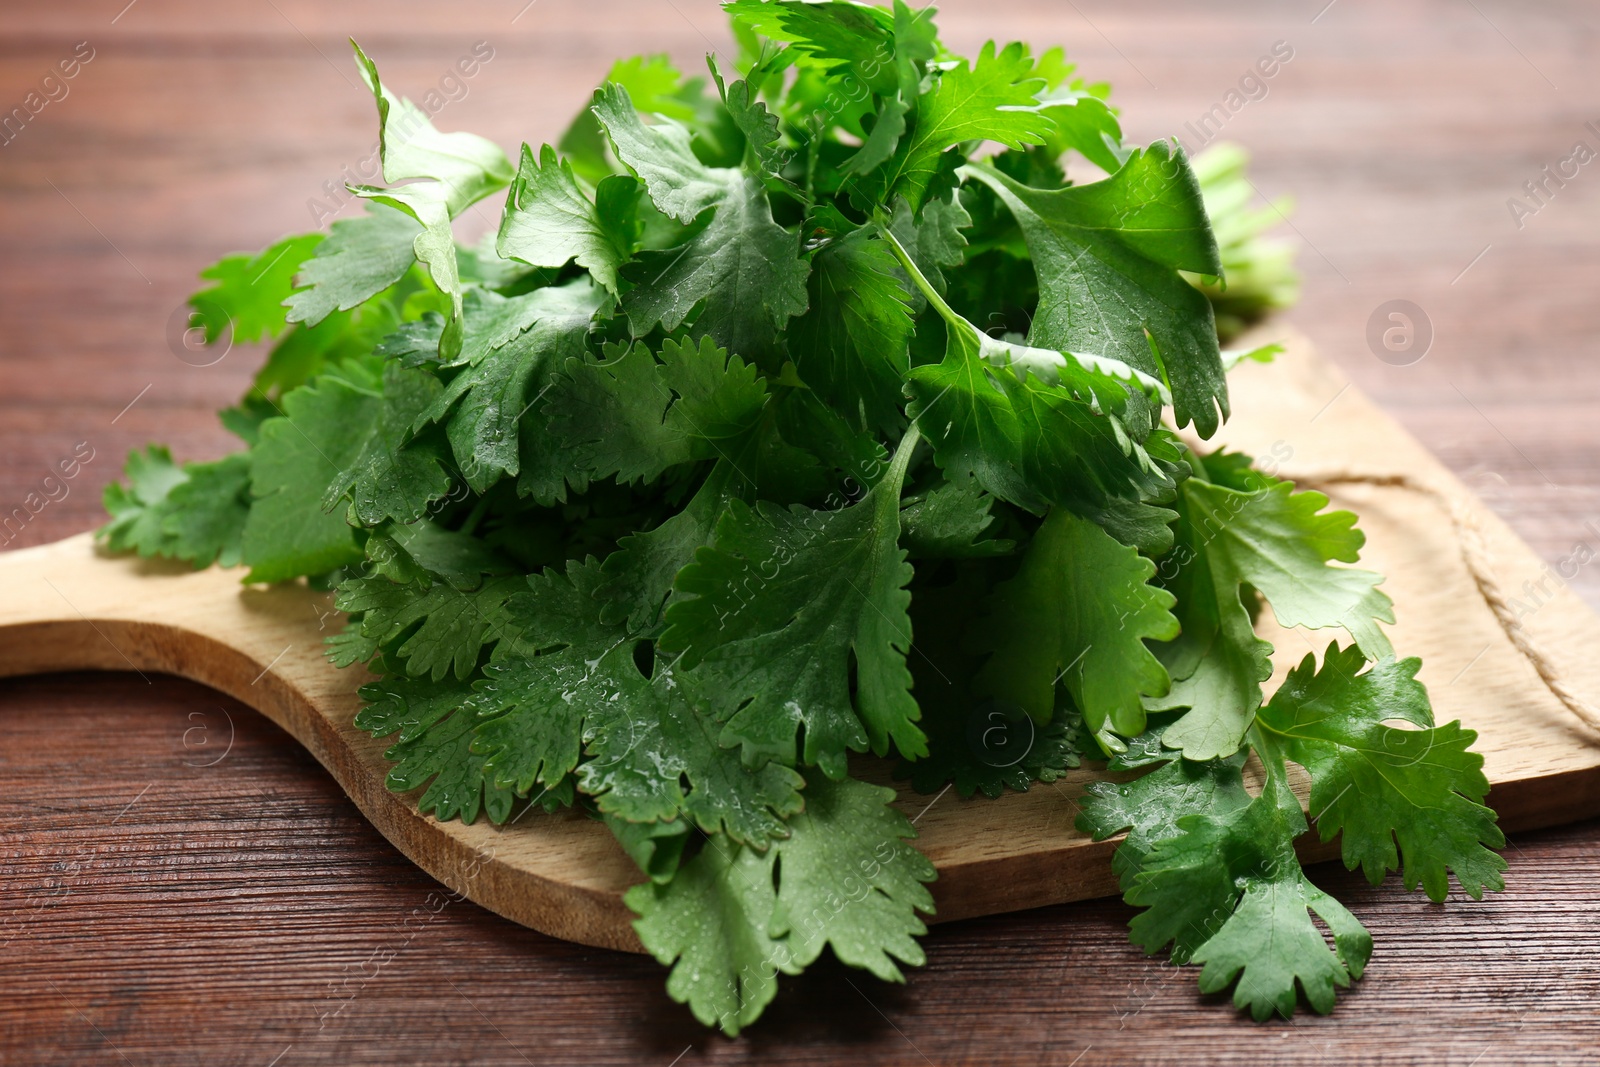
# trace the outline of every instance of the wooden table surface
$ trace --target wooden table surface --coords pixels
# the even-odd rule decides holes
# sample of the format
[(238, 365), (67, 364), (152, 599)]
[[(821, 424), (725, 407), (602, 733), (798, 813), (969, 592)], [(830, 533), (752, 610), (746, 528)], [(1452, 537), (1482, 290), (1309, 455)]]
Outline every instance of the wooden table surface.
[[(6, 946), (0, 1063), (282, 1064), (1062, 1063), (1490, 1064), (1600, 1061), (1600, 824), (1518, 836), (1504, 894), (1437, 907), (1391, 882), (1376, 890), (1334, 866), (1313, 873), (1372, 928), (1378, 947), (1367, 976), (1330, 1015), (1254, 1024), (1196, 992), (1194, 975), (1145, 958), (1125, 940), (1129, 910), (1114, 899), (954, 924), (925, 938), (930, 964), (897, 988), (835, 966), (789, 982), (756, 1030), (735, 1042), (705, 1032), (663, 993), (663, 972), (651, 961), (560, 943), (443, 896), (362, 820), (323, 771), (276, 728), (212, 691), (162, 677), (72, 675), (0, 681), (0, 941)], [(1197, 5), (1176, 0), (948, 0), (944, 37), (964, 50), (991, 36), (1065, 44), (1092, 77), (1112, 79), (1132, 139), (1165, 137), (1208, 110), (1279, 40), (1295, 54), (1223, 133), (1253, 150), (1262, 194), (1292, 194), (1306, 296), (1290, 319), (1439, 454), (1551, 562), (1600, 537), (1600, 362), (1600, 167), (1585, 166), (1518, 225), (1506, 201), (1582, 143), (1600, 149), (1599, 11), (1573, 0), (1524, 7), (1507, 0), (1308, 0)], [(515, 145), (554, 137), (616, 54), (666, 50), (688, 67), (728, 39), (712, 0), (476, 0), (472, 2), (78, 0), (7, 7), (0, 17), (0, 111), (9, 111), (83, 40), (94, 57), (0, 154), (0, 512), (9, 513), (82, 441), (94, 458), (7, 548), (47, 542), (99, 523), (99, 493), (132, 445), (165, 440), (181, 458), (213, 458), (231, 446), (211, 413), (243, 391), (259, 353), (242, 349), (203, 369), (174, 358), (167, 334), (202, 265), (312, 225), (310, 201), (371, 149), (375, 120), (342, 40), (357, 35), (400, 91), (419, 97), (480, 39), (495, 55), (435, 120)], [(1380, 363), (1366, 343), (1368, 316), (1390, 299), (1413, 300), (1432, 322), (1432, 350), (1411, 367)], [(1572, 585), (1600, 606), (1600, 566), (1586, 566)]]

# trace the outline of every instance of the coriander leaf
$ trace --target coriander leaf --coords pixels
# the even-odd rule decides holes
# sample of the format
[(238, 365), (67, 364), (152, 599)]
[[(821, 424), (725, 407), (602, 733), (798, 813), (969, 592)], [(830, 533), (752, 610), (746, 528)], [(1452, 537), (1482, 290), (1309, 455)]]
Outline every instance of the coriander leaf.
[(1092, 513), (1119, 495), (1136, 501), (1170, 488), (1168, 477), (1116, 418), (1134, 392), (1164, 393), (1164, 387), (1152, 377), (1117, 361), (1095, 356), (1038, 349), (992, 338), (952, 311), (922, 275), (892, 232), (884, 236), (919, 290), (946, 322), (947, 349), (942, 363), (914, 367), (907, 383), (908, 412), (935, 446), (935, 459), (950, 480), (972, 475), (983, 488), (1006, 500), (1040, 512), (1049, 501)]
[(1117, 172), (1125, 162), (1120, 151), (1122, 132), (1115, 113), (1105, 101), (1084, 90), (1076, 88), (1064, 88), (1044, 94), (1040, 100), (1041, 111), (1055, 122), (1055, 133), (1045, 142), (1044, 151), (1057, 160), (1067, 149), (1074, 149), (1109, 174)]
[(526, 587), (518, 577), (493, 578), (466, 590), (448, 582), (419, 580), (401, 584), (379, 575), (342, 581), (335, 604), (340, 611), (360, 613), (359, 632), (366, 641), (379, 648), (393, 647), (393, 656), (403, 661), (406, 672), (418, 677), (430, 676), (437, 682), (453, 672), (460, 681), (469, 678), (476, 669), (482, 649), (504, 638), (509, 623), (503, 608), (510, 597)]
[(263, 422), (252, 456), (252, 506), (243, 532), (242, 558), (251, 568), (247, 582), (279, 582), (305, 575), (319, 574), (360, 561), (364, 557), (343, 514), (323, 511), (325, 490), (348, 469), (367, 447), (382, 416), (383, 401), (378, 382), (357, 373), (358, 383), (330, 375), (286, 394), (281, 402), (282, 415)]
[(442, 388), (435, 376), (390, 362), (384, 365), (381, 398), (377, 405), (362, 404), (369, 422), (364, 437), (327, 486), (322, 501), (323, 509), (333, 509), (342, 498), (350, 499), (347, 520), (353, 525), (374, 525), (391, 518), (400, 523), (414, 522), (425, 514), (430, 503), (448, 493), (452, 482), (443, 465), (440, 450), (429, 444), (411, 441), (411, 425), (439, 398)]
[(801, 376), (831, 404), (849, 415), (852, 423), (894, 433), (903, 425), (903, 384), (910, 367), (908, 343), (912, 332), (911, 292), (900, 279), (897, 259), (882, 240), (873, 240), (870, 230), (858, 229), (830, 242), (814, 255), (809, 283), (809, 309), (789, 326), (789, 350)]
[[(457, 356), (440, 364), (445, 368), (477, 364), (500, 348), (515, 340), (542, 319), (554, 313), (577, 313), (594, 307), (600, 296), (580, 279), (563, 287), (541, 288), (520, 296), (506, 297), (485, 289), (475, 288), (465, 293), (462, 347)], [(435, 315), (430, 328), (437, 327), (438, 320)]]
[(557, 159), (554, 149), (545, 144), (537, 158), (525, 143), (517, 177), (511, 185), (496, 244), (499, 253), (531, 265), (558, 268), (572, 260), (591, 273), (595, 280), (614, 296), (618, 291), (618, 267), (629, 258), (629, 241), (620, 218), (602, 213), (596, 202), (579, 185), (570, 163)]
[(807, 310), (805, 286), (809, 265), (799, 254), (799, 238), (775, 222), (762, 182), (735, 170), (701, 165), (690, 148), (686, 129), (667, 120), (647, 128), (639, 119), (626, 89), (613, 83), (597, 92), (594, 111), (611, 138), (619, 158), (643, 180), (651, 199), (661, 211), (687, 224), (711, 208), (711, 219), (679, 249), (641, 253), (638, 268), (629, 275), (636, 285), (622, 299), (634, 336), (643, 336), (659, 324), (670, 332), (683, 323), (702, 300), (706, 304), (695, 320), (695, 333), (710, 336), (721, 346), (750, 359), (771, 354), (786, 320)]
[(678, 572), (691, 561), (697, 549), (712, 542), (716, 526), (729, 500), (745, 488), (732, 459), (718, 461), (684, 509), (650, 530), (633, 533), (618, 542), (618, 551), (605, 559), (602, 570), (606, 580), (596, 594), (606, 602), (601, 618), (608, 623), (626, 623), (634, 633), (655, 632)]
[(1178, 572), (1171, 585), (1178, 597), (1183, 634), (1159, 651), (1175, 682), (1168, 697), (1146, 704), (1153, 709), (1188, 707), (1194, 709), (1167, 730), (1164, 742), (1192, 759), (1228, 755), (1237, 749), (1261, 700), (1260, 683), (1269, 677), (1271, 646), (1255, 637), (1240, 591), (1244, 585), (1261, 592), (1281, 625), (1312, 628), (1341, 627), (1352, 633), (1370, 659), (1392, 654), (1389, 642), (1375, 623), (1393, 621), (1390, 599), (1376, 588), (1382, 577), (1369, 571), (1328, 565), (1332, 561), (1355, 562), (1364, 539), (1349, 512), (1318, 513), (1328, 498), (1317, 492), (1293, 493), (1293, 486), (1283, 481), (1253, 493), (1219, 486), (1197, 476), (1187, 479), (1179, 489)]
[(732, 1035), (755, 1020), (776, 991), (776, 973), (797, 973), (829, 946), (843, 963), (866, 969), (884, 980), (903, 981), (897, 961), (920, 966), (925, 956), (913, 938), (926, 930), (917, 912), (932, 913), (934, 902), (922, 883), (933, 880), (933, 865), (904, 839), (914, 836), (909, 822), (890, 806), (894, 791), (851, 780), (832, 782), (822, 779), (806, 787), (806, 810), (789, 818), (789, 838), (774, 843), (765, 856), (716, 836), (666, 884), (646, 883), (629, 890), (625, 900), (640, 917), (634, 925), (641, 939), (661, 963), (674, 966), (667, 990), (707, 1025), (716, 1024)]
[(664, 884), (672, 880), (680, 866), (683, 851), (691, 836), (689, 823), (685, 820), (663, 823), (633, 823), (608, 815), (603, 815), (602, 819), (635, 864), (655, 883)]
[[(1329, 645), (1320, 671), (1309, 653), (1257, 715), (1257, 729), (1271, 750), (1304, 766), (1312, 778), (1311, 812), (1325, 842), (1340, 834), (1342, 855), (1348, 868), (1359, 866), (1374, 885), (1405, 859), (1404, 880), (1409, 890), (1421, 883), (1433, 901), (1446, 899), (1448, 870), (1454, 871), (1464, 890), (1478, 900), (1485, 888), (1502, 889), (1505, 860), (1488, 849), (1505, 844), (1493, 811), (1480, 803), (1488, 790), (1481, 755), (1467, 750), (1477, 734), (1454, 723), (1435, 728), (1426, 690), (1415, 678), (1419, 660), (1383, 660), (1364, 673), (1365, 657), (1356, 649)], [(1385, 725), (1385, 720), (1404, 720), (1419, 729), (1407, 730)]]
[[(707, 94), (704, 78), (685, 78), (665, 53), (632, 57), (614, 62), (603, 83), (615, 83), (626, 89), (640, 112), (664, 117), (692, 128), (695, 158), (710, 164), (735, 165), (743, 148), (743, 138), (721, 101)], [(614, 169), (607, 158), (605, 134), (592, 108), (583, 109), (557, 144), (561, 153), (572, 162), (578, 174), (598, 186)]]
[(165, 523), (171, 513), (167, 500), (171, 491), (187, 479), (187, 475), (172, 459), (170, 451), (164, 446), (152, 445), (142, 450), (135, 449), (129, 453), (124, 470), (127, 486), (114, 482), (107, 485), (102, 500), (112, 519), (96, 533), (105, 539), (112, 552), (134, 551), (143, 556), (166, 555), (171, 549), (174, 537), (165, 530)]
[(463, 292), (451, 223), (450, 206), (451, 188), (443, 182), (418, 181), (401, 187), (350, 186), (351, 192), (358, 197), (399, 210), (412, 217), (422, 228), (411, 243), (416, 260), (427, 266), (433, 282), (450, 300), (450, 309), (441, 338), (440, 355), (448, 360), (458, 352), (461, 341), (461, 325)]
[(936, 184), (946, 149), (968, 140), (990, 140), (1011, 148), (1044, 143), (1054, 130), (1054, 123), (1038, 111), (1037, 92), (1045, 86), (1024, 46), (1016, 42), (997, 52), (993, 41), (986, 43), (974, 63), (960, 58), (954, 67), (939, 74), (933, 89), (919, 100), (910, 131), (903, 136), (893, 157), (873, 172), (855, 180), (860, 203), (889, 206), (896, 196), (904, 196), (913, 211), (919, 210)]
[(970, 558), (1011, 554), (1016, 546), (1011, 540), (983, 538), (995, 518), (990, 512), (994, 499), (970, 479), (962, 482), (942, 481), (922, 498), (903, 507), (901, 513), (902, 541), (912, 558)]
[(872, 91), (885, 95), (894, 93), (898, 87), (893, 44), (894, 16), (889, 10), (862, 4), (839, 2), (812, 3), (799, 0), (737, 0), (724, 6), (732, 18), (747, 25), (769, 39), (792, 44), (802, 62), (820, 67), (823, 71), (851, 78), (862, 77)]
[(381, 82), (376, 66), (352, 41), (362, 78), (373, 93), (378, 108), (383, 178), (391, 187), (349, 186), (354, 195), (404, 211), (423, 227), (412, 243), (417, 260), (427, 265), (434, 282), (451, 301), (451, 312), (441, 339), (441, 356), (452, 357), (459, 349), (462, 288), (450, 221), (472, 204), (511, 183), (515, 171), (499, 147), (484, 138), (464, 132), (440, 133), (425, 114), (408, 100), (394, 96)]
[(275, 337), (286, 327), (286, 311), (282, 303), (293, 292), (295, 275), (325, 238), (320, 234), (314, 233), (287, 237), (256, 254), (230, 255), (202, 271), (199, 277), (218, 283), (193, 294), (189, 300), (199, 324), (204, 327), (206, 344), (215, 341), (223, 329), (231, 325), (233, 342), (248, 343), (259, 340), (262, 336)]
[[(934, 199), (925, 203), (920, 214), (913, 212), (910, 204), (902, 198), (897, 201), (888, 227), (936, 293), (944, 294), (947, 285), (941, 268), (954, 268), (965, 264), (968, 242), (960, 230), (971, 227), (973, 220), (961, 203), (960, 197), (953, 190), (946, 199)], [(919, 313), (925, 305), (925, 297), (913, 286), (913, 309)]]
[(755, 369), (703, 337), (698, 345), (668, 339), (656, 357), (644, 344), (606, 346), (604, 361), (568, 359), (564, 370), (572, 385), (562, 390), (560, 409), (552, 413), (551, 430), (570, 452), (570, 462), (596, 479), (615, 475), (621, 482), (654, 481), (672, 465), (722, 457), (737, 447), (735, 442), (753, 430), (767, 403), (767, 392)]
[[(259, 402), (269, 413), (271, 408), (264, 398), (270, 395), (279, 396), (306, 383), (331, 368), (362, 359), (375, 351), (375, 346), (399, 327), (399, 311), (391, 297), (398, 294), (405, 283), (399, 284), (347, 311), (334, 310), (314, 325), (295, 323), (276, 343), (253, 383), (253, 393), (260, 393)], [(436, 348), (438, 335), (435, 331), (434, 338)]]
[[(742, 766), (737, 753), (716, 745), (717, 722), (707, 721), (691, 704), (683, 680), (665, 660), (657, 657), (648, 676), (635, 657), (636, 640), (621, 626), (604, 623), (596, 593), (603, 579), (599, 565), (591, 561), (529, 578), (529, 589), (506, 606), (518, 638), (498, 646), (470, 703), (481, 719), (475, 750), (486, 755), (486, 771), (496, 784), (526, 795), (536, 784), (552, 786), (577, 767), (581, 790), (595, 799), (601, 811), (631, 822), (667, 822), (683, 813), (708, 833), (725, 833), (763, 848), (767, 838), (784, 833), (781, 817), (800, 808), (799, 775), (776, 763), (754, 770)], [(592, 757), (579, 767), (581, 751)]]
[(1055, 710), (1055, 682), (1063, 680), (1091, 733), (1104, 737), (1111, 731), (1130, 736), (1142, 733), (1146, 721), (1141, 696), (1164, 694), (1170, 685), (1168, 674), (1143, 641), (1172, 639), (1178, 633), (1178, 620), (1170, 611), (1176, 600), (1170, 592), (1150, 584), (1156, 565), (1132, 548), (1119, 544), (1096, 524), (1054, 508), (1035, 533), (1015, 577), (998, 585), (989, 601), (986, 620), (979, 625), (980, 648), (992, 654), (975, 681), (979, 692), (1021, 705), (1040, 725), (1048, 722)]
[(162, 554), (189, 561), (198, 568), (217, 563), (227, 568), (238, 565), (242, 556), (242, 538), (250, 507), (251, 466), (249, 452), (240, 452), (211, 463), (191, 463), (184, 466), (186, 480), (173, 486), (165, 501), (166, 516), (161, 526), (168, 542), (163, 546)]
[(454, 678), (440, 681), (409, 677), (402, 671), (389, 671), (378, 681), (362, 686), (359, 693), (368, 704), (356, 715), (355, 726), (381, 737), (400, 731), (400, 738), (384, 754), (393, 763), (385, 782), (390, 791), (408, 792), (427, 786), (417, 802), (418, 810), (443, 821), (458, 817), (465, 823), (473, 823), (481, 809), (496, 823), (503, 823), (509, 816), (515, 795), (510, 789), (497, 786), (484, 770), (485, 757), (472, 751), (476, 719), (462, 707), (469, 690)]
[(763, 855), (717, 834), (663, 886), (649, 882), (630, 888), (623, 899), (640, 917), (633, 925), (643, 943), (660, 964), (672, 967), (666, 990), (675, 1001), (687, 1004), (702, 1025), (717, 1026), (732, 1037), (755, 1021), (777, 992), (776, 974), (787, 963), (785, 949), (768, 934), (768, 921), (777, 902), (771, 874), (771, 850)]
[(723, 95), (724, 103), (735, 125), (744, 136), (747, 147), (759, 173), (780, 180), (785, 156), (779, 148), (781, 137), (779, 116), (769, 112), (765, 104), (755, 99), (747, 80), (737, 80), (724, 88), (721, 75), (715, 65), (715, 57), (708, 57), (712, 72)]
[[(913, 757), (927, 752), (904, 658), (911, 641), (908, 583), (913, 573), (899, 544), (899, 493), (917, 436), (908, 433), (884, 477), (860, 503), (834, 512), (731, 501), (717, 527), (714, 546), (701, 549), (675, 580), (679, 598), (667, 608), (662, 650), (682, 654), (682, 664), (725, 719), (723, 742), (742, 744), (747, 759), (795, 762), (796, 732), (805, 727), (804, 759), (835, 779), (844, 776), (846, 749), (886, 754), (891, 739), (902, 754)], [(856, 668), (856, 708), (851, 710), (848, 662), (853, 651)]]
[(1161, 378), (1170, 389), (1179, 427), (1193, 422), (1201, 436), (1210, 437), (1230, 409), (1210, 305), (1177, 273), (1181, 270), (1220, 274), (1217, 249), (1195, 179), (1182, 152), (1159, 142), (1133, 154), (1115, 174), (1100, 182), (1057, 190), (1030, 189), (988, 166), (972, 164), (961, 173), (986, 185), (1006, 204), (1022, 228), (1039, 277), (1040, 300), (1030, 333), (1030, 342), (1053, 348), (1096, 352)]
[[(1277, 773), (1269, 773), (1261, 795), (1241, 808), (1182, 817), (1177, 823), (1180, 833), (1155, 843), (1126, 893), (1127, 903), (1147, 908), (1130, 923), (1134, 941), (1150, 953), (1171, 942), (1174, 962), (1205, 962), (1200, 981), (1201, 992), (1218, 992), (1238, 979), (1233, 1002), (1261, 1021), (1276, 1011), (1286, 1017), (1295, 1010), (1297, 982), (1312, 1009), (1325, 1014), (1333, 1008), (1335, 990), (1362, 974), (1372, 948), (1371, 936), (1345, 908), (1306, 880), (1293, 850), (1293, 839), (1306, 829), (1304, 815)], [(1332, 951), (1311, 919), (1312, 911), (1328, 925), (1336, 942)]]
[(485, 575), (504, 575), (513, 568), (486, 543), (468, 533), (447, 529), (425, 519), (414, 523), (382, 527), (371, 532), (367, 539), (367, 555), (377, 573), (401, 585), (423, 579), (432, 581), (440, 579), (461, 589), (475, 589)]
[[(781, 817), (798, 810), (802, 802), (796, 790), (804, 783), (792, 769), (774, 762), (753, 769), (744, 765), (736, 752), (718, 744), (720, 724), (692, 705), (681, 687), (690, 684), (665, 663), (658, 663), (650, 681), (654, 684), (654, 709), (645, 698), (624, 696), (625, 706), (591, 721), (590, 759), (578, 769), (582, 791), (595, 797), (599, 809), (634, 822), (669, 820), (680, 812), (707, 833), (721, 833), (759, 848), (769, 839), (784, 834)], [(618, 678), (639, 674), (630, 649), (610, 652), (610, 665)], [(680, 778), (690, 783), (686, 791), (680, 784)]]
[[(1127, 835), (1114, 854), (1112, 864), (1124, 892), (1131, 890), (1134, 880), (1157, 844), (1182, 834), (1182, 819), (1196, 815), (1227, 816), (1249, 805), (1253, 799), (1244, 787), (1240, 773), (1244, 755), (1203, 762), (1174, 757), (1170, 751), (1161, 753), (1159, 731), (1152, 731), (1133, 741), (1129, 750), (1155, 751), (1154, 761), (1163, 764), (1125, 785), (1097, 781), (1087, 786), (1075, 826), (1098, 842), (1126, 830)], [(1124, 762), (1113, 769), (1129, 769)]]
[(315, 326), (333, 312), (352, 309), (401, 280), (417, 259), (414, 243), (421, 235), (421, 227), (411, 215), (379, 203), (369, 203), (367, 215), (333, 222), (329, 236), (318, 245), (312, 258), (301, 264), (297, 284), (303, 287), (286, 297), (287, 321)]
[[(551, 387), (563, 359), (581, 354), (602, 292), (584, 279), (565, 286), (539, 289), (518, 300), (518, 313), (533, 324), (498, 347), (487, 348), (479, 359), (457, 374), (417, 422), (446, 420), (446, 431), (460, 470), (472, 488), (481, 493), (505, 474), (517, 474), (521, 466), (518, 427), (523, 415)], [(469, 358), (478, 350), (464, 339), (462, 351)]]
[(359, 72), (374, 96), (379, 115), (380, 149), (384, 180), (390, 184), (416, 179), (433, 179), (447, 188), (445, 199), (451, 217), (478, 200), (508, 185), (515, 175), (512, 165), (498, 146), (484, 138), (466, 132), (442, 133), (433, 126), (426, 113), (404, 98), (395, 97), (382, 83), (375, 65), (352, 40)]
[(769, 928), (774, 936), (783, 936), (794, 966), (811, 964), (827, 946), (846, 965), (867, 970), (883, 981), (904, 981), (895, 960), (918, 967), (926, 960), (914, 938), (927, 931), (917, 912), (933, 914), (934, 902), (924, 883), (935, 880), (934, 866), (908, 840), (916, 835), (911, 823), (893, 807), (894, 790), (849, 779), (831, 781), (819, 776), (805, 788), (805, 809), (788, 819), (789, 837), (776, 843), (778, 893)]

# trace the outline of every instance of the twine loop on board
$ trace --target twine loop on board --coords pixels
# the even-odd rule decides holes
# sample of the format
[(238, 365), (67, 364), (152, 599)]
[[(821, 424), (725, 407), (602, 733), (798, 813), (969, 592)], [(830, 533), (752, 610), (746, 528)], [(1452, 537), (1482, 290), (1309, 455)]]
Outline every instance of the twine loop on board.
[(1378, 474), (1334, 469), (1283, 475), (1298, 485), (1312, 487), (1342, 484), (1360, 484), (1404, 489), (1429, 498), (1449, 515), (1468, 571), (1506, 636), (1532, 666), (1550, 691), (1570, 712), (1592, 730), (1600, 734), (1600, 709), (1568, 686), (1549, 651), (1523, 627), (1494, 573), (1494, 557), (1487, 544), (1477, 512), (1460, 494), (1451, 494), (1409, 475), (1400, 473)]

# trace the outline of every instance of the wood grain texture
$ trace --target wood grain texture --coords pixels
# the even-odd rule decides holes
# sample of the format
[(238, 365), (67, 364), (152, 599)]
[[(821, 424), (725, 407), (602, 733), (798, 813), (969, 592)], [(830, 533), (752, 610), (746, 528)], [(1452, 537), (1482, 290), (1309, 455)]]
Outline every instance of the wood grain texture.
[[(653, 962), (550, 940), (462, 902), (420, 922), (436, 884), (384, 841), (289, 735), (209, 689), (135, 674), (18, 679), (0, 683), (3, 851), (0, 920), (9, 951), (0, 1063), (662, 1063), (1060, 1063), (1585, 1063), (1600, 1038), (1599, 824), (1515, 837), (1506, 893), (1438, 908), (1390, 883), (1376, 890), (1327, 865), (1311, 872), (1373, 928), (1379, 947), (1367, 976), (1331, 1016), (1254, 1026), (1126, 943), (1127, 908), (1104, 900), (939, 926), (925, 940), (931, 961), (901, 990), (826, 968), (787, 985), (763, 1024), (739, 1043), (704, 1034), (664, 993)], [(1297, 57), (1225, 130), (1255, 153), (1257, 187), (1269, 197), (1292, 193), (1307, 292), (1291, 319), (1366, 392), (1416, 434), (1552, 564), (1600, 518), (1600, 368), (1591, 354), (1600, 329), (1600, 185), (1589, 167), (1518, 230), (1505, 200), (1583, 137), (1600, 99), (1594, 8), (1571, 0), (1528, 8), (1494, 0), (1332, 5), (1227, 2), (1199, 7), (1176, 0), (947, 0), (940, 21), (962, 49), (989, 35), (1064, 42), (1092, 76), (1113, 79), (1131, 136), (1165, 136), (1210, 107), (1276, 39), (1292, 42)], [(507, 146), (552, 135), (617, 53), (667, 49), (686, 67), (725, 36), (708, 1), (551, 0), (504, 2), (202, 5), (189, 0), (80, 0), (6, 8), (0, 40), (0, 105), (9, 109), (76, 40), (92, 39), (98, 58), (0, 159), (0, 510), (10, 512), (80, 440), (96, 453), (67, 496), (33, 517), (11, 547), (49, 543), (99, 521), (98, 493), (130, 446), (165, 439), (181, 458), (211, 458), (233, 447), (211, 414), (244, 389), (257, 355), (242, 350), (205, 369), (174, 359), (163, 331), (203, 263), (309, 225), (306, 200), (371, 147), (372, 114), (343, 65), (343, 35), (357, 34), (408, 93), (419, 94), (475, 39), (492, 40), (498, 57), (439, 124), (483, 132)], [(1436, 328), (1430, 356), (1411, 367), (1374, 360), (1363, 335), (1373, 308), (1397, 296), (1421, 303)], [(200, 757), (228, 723), (238, 727), (229, 756), (207, 769)], [(1588, 566), (1569, 587), (1600, 604), (1600, 568)]]

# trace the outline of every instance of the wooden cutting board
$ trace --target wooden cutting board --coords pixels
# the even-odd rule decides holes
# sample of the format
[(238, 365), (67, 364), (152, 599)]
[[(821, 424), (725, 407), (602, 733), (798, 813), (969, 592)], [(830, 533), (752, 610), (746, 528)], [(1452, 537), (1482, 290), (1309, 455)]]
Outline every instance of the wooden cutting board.
[[(240, 571), (203, 570), (101, 554), (85, 533), (56, 544), (0, 555), (0, 676), (78, 669), (171, 673), (209, 685), (255, 708), (288, 731), (326, 767), (371, 822), (398, 848), (447, 887), (511, 919), (557, 937), (605, 948), (641, 951), (620, 895), (638, 873), (602, 826), (576, 814), (533, 814), (503, 827), (438, 822), (384, 787), (386, 744), (352, 728), (365, 671), (335, 669), (323, 659), (323, 638), (343, 623), (327, 595), (294, 586), (240, 587)], [(1438, 502), (1405, 488), (1331, 485), (1334, 503), (1357, 510), (1368, 539), (1361, 564), (1386, 574), (1399, 622), (1389, 631), (1400, 656), (1420, 656), (1439, 722), (1459, 719), (1478, 733), (1493, 804), (1507, 830), (1527, 829), (1600, 814), (1600, 740), (1567, 711), (1501, 629), (1463, 563), (1454, 528)], [(1092, 843), (1074, 829), (1078, 797), (1097, 772), (1079, 769), (1058, 782), (995, 800), (921, 796), (902, 786), (899, 805), (916, 823), (919, 845), (940, 871), (934, 890), (938, 922), (1111, 894), (1117, 889), (1108, 863), (1116, 841)], [(1272, 365), (1248, 365), (1233, 373), (1233, 422), (1222, 435), (1226, 443), (1275, 460), (1282, 475), (1337, 469), (1382, 474), (1402, 472), (1465, 500), (1469, 492), (1415, 441), (1297, 338)], [(1572, 690), (1600, 704), (1600, 622), (1507, 526), (1478, 508), (1499, 584), (1530, 609), (1523, 624), (1550, 652)], [(1322, 652), (1330, 635), (1280, 631), (1265, 617), (1258, 629), (1277, 646), (1277, 677), (1310, 651)], [(852, 767), (862, 777), (889, 783), (888, 765), (867, 759)], [(1306, 842), (1307, 859), (1334, 857), (1337, 847)]]

